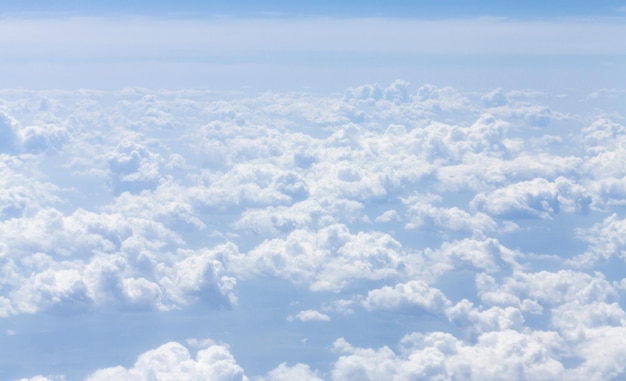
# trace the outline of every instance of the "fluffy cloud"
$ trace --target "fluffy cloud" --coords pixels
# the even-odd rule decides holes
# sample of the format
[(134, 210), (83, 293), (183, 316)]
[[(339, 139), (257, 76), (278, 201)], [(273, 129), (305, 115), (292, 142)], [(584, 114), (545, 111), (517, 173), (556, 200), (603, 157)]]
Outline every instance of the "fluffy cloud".
[(19, 217), (26, 213), (29, 214), (35, 213), (42, 208), (60, 204), (62, 199), (56, 194), (59, 187), (48, 181), (43, 181), (33, 177), (29, 172), (30, 162), (0, 154), (0, 175), (2, 187), (0, 190), (0, 220)]
[(18, 122), (10, 116), (4, 113), (5, 112), (0, 112), (0, 153), (6, 153), (10, 154), (15, 150), (17, 142), (17, 136), (16, 131)]
[(510, 101), (502, 89), (496, 89), (482, 96), (482, 100), (484, 105), (488, 107), (498, 107), (507, 105)]
[(414, 306), (434, 313), (443, 312), (451, 303), (441, 291), (436, 289), (430, 288), (425, 282), (419, 281), (411, 281), (404, 284), (396, 284), (393, 288), (388, 286), (368, 292), (367, 296), (363, 301), (363, 305), (367, 310), (386, 309), (391, 310), (405, 308)]
[(37, 153), (48, 150), (53, 151), (59, 151), (65, 143), (69, 140), (69, 134), (66, 129), (57, 125), (49, 124), (43, 124), (45, 125), (29, 126), (20, 130), (19, 135), (23, 149), (27, 152)]
[(303, 310), (294, 316), (290, 316), (286, 319), (290, 321), (298, 320), (303, 322), (318, 321), (331, 321), (329, 316), (318, 311), (312, 310)]
[(402, 339), (402, 349), (400, 353), (396, 353), (389, 348), (371, 349), (354, 347), (341, 338), (334, 343), (335, 350), (341, 354), (334, 366), (332, 373), (333, 380), (352, 380), (356, 378), (366, 380), (389, 379), (397, 380), (432, 379), (453, 379), (482, 380), (486, 379), (513, 380), (530, 378), (535, 379), (549, 379), (558, 378), (564, 374), (564, 366), (558, 361), (559, 353), (562, 349), (562, 342), (557, 335), (546, 332), (538, 332), (528, 335), (508, 330), (493, 332), (482, 335), (474, 345), (468, 345), (445, 333), (409, 334)]
[(160, 175), (159, 166), (163, 159), (157, 154), (151, 152), (145, 147), (133, 141), (122, 141), (109, 156), (108, 163), (111, 174), (112, 189), (116, 193), (120, 193), (124, 191), (128, 191), (132, 193), (136, 193), (144, 189), (154, 189), (157, 185), (161, 176)]
[(446, 310), (447, 317), (452, 323), (464, 329), (467, 334), (472, 336), (486, 332), (509, 330), (515, 330), (519, 331), (523, 328), (524, 318), (522, 313), (518, 308), (512, 307), (492, 307), (488, 309), (475, 308), (472, 303), (465, 299)]
[(485, 277), (479, 277), (477, 283), (479, 294), (497, 292), (501, 291), (522, 299), (528, 298), (544, 305), (551, 306), (573, 301), (579, 301), (583, 303), (589, 303), (593, 301), (610, 301), (615, 299), (618, 295), (611, 283), (607, 281), (600, 272), (592, 275), (572, 270), (560, 270), (555, 272), (545, 271), (534, 273), (527, 273), (520, 271), (515, 271), (512, 276), (506, 278), (501, 286), (494, 283), (493, 278)]
[(620, 124), (605, 118), (597, 120), (581, 130), (582, 137), (585, 147), (589, 153), (601, 153), (616, 149), (621, 141), (626, 137), (626, 128)]
[[(276, 352), (273, 364), (262, 364), (261, 379), (547, 379), (608, 379), (622, 376), (625, 313), (620, 303), (625, 281), (606, 269), (606, 263), (621, 263), (624, 246), (624, 128), (618, 118), (564, 109), (541, 94), (498, 89), (484, 94), (428, 85), (413, 87), (397, 80), (389, 85), (366, 84), (348, 90), (343, 97), (305, 94), (216, 94), (206, 91), (156, 91), (130, 88), (120, 92), (2, 92), (0, 122), (0, 307), (0, 317), (10, 322), (20, 314), (32, 314), (35, 320), (49, 311), (69, 317), (108, 310), (161, 315), (176, 309), (227, 309), (212, 317), (225, 332), (238, 332), (233, 316), (249, 306), (263, 309), (267, 301), (288, 294), (300, 308), (285, 310), (267, 327), (270, 337), (286, 327), (308, 338), (320, 321), (326, 330), (306, 351), (317, 359), (335, 338), (350, 335), (337, 330), (356, 322), (367, 328), (384, 315), (393, 334), (365, 336), (356, 347), (341, 339), (334, 342), (335, 360), (306, 364), (308, 359)], [(243, 372), (226, 347), (211, 341), (188, 341), (197, 354), (174, 342), (142, 354), (134, 366), (101, 369), (91, 379), (245, 379)], [(555, 242), (555, 230), (571, 256), (537, 255), (535, 240)], [(280, 293), (264, 292), (265, 282), (284, 281), (294, 286)], [(420, 317), (436, 319), (438, 332), (428, 332)], [(411, 331), (393, 319), (416, 315)], [(399, 345), (387, 339), (406, 335)]]
[(615, 256), (626, 260), (625, 254), (626, 244), (625, 233), (626, 235), (626, 219), (619, 219), (615, 213), (600, 222), (589, 228), (578, 229), (578, 236), (589, 243), (589, 249), (583, 254), (573, 260), (582, 265), (589, 265), (600, 259), (608, 259)]
[(308, 365), (299, 363), (290, 367), (285, 363), (281, 363), (278, 367), (267, 373), (267, 377), (257, 379), (260, 381), (289, 381), (293, 380), (312, 381), (322, 381), (323, 379), (318, 376), (317, 373), (311, 370)]
[(471, 201), (471, 206), (476, 209), (492, 215), (508, 219), (531, 218), (549, 218), (562, 211), (572, 213), (588, 213), (592, 200), (584, 188), (563, 177), (559, 177), (553, 183), (543, 178), (538, 178), (528, 181), (521, 182), (497, 189), (489, 194), (479, 194)]
[(403, 255), (401, 245), (389, 235), (376, 232), (370, 234), (362, 232), (353, 235), (345, 225), (334, 224), (314, 232), (303, 230), (295, 230), (284, 239), (274, 239), (263, 242), (245, 256), (237, 257), (232, 264), (235, 271), (243, 276), (254, 274), (270, 274), (284, 278), (298, 284), (307, 283), (312, 290), (339, 290), (359, 279), (379, 280), (395, 276), (403, 265)]
[(128, 369), (120, 366), (111, 368), (101, 369), (90, 375), (85, 380), (90, 381), (121, 380), (175, 380), (196, 380), (200, 379), (224, 381), (236, 380), (241, 381), (248, 380), (243, 371), (229, 351), (227, 347), (219, 345), (212, 345), (206, 348), (199, 350), (194, 359), (188, 349), (179, 343), (175, 342), (169, 342), (157, 348), (144, 353), (140, 355), (133, 367)]
[(409, 229), (421, 229), (434, 228), (455, 231), (483, 231), (487, 232), (497, 230), (497, 225), (495, 221), (487, 215), (479, 212), (473, 215), (457, 207), (448, 208), (438, 207), (433, 205), (433, 198), (436, 200), (440, 198), (416, 195), (402, 201), (408, 206), (407, 210), (410, 215), (411, 221), (405, 226)]
[(5, 241), (6, 252), (10, 252), (9, 260), (2, 264), (2, 272), (7, 274), (2, 283), (9, 291), (10, 306), (6, 306), (5, 311), (33, 313), (51, 308), (87, 308), (112, 305), (124, 308), (155, 309), (164, 310), (187, 304), (194, 300), (201, 300), (214, 306), (229, 306), (236, 301), (234, 290), (235, 279), (226, 275), (222, 257), (226, 255), (234, 256), (237, 251), (231, 244), (212, 249), (170, 251), (182, 241), (178, 236), (162, 225), (143, 218), (125, 218), (120, 214), (96, 214), (79, 209), (67, 218), (55, 209), (43, 209), (30, 219), (12, 219), (0, 224), (0, 231), (12, 238)]

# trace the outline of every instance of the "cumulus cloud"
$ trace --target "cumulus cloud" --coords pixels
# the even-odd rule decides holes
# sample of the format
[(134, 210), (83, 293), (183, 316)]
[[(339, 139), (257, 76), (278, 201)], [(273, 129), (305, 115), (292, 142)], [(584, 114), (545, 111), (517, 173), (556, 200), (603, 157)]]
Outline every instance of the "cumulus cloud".
[(478, 282), (479, 292), (493, 292), (502, 291), (519, 297), (532, 299), (539, 302), (543, 305), (551, 306), (572, 301), (579, 301), (583, 303), (589, 303), (593, 301), (610, 301), (616, 298), (617, 294), (614, 288), (601, 273), (590, 275), (583, 272), (571, 270), (560, 270), (555, 272), (547, 271), (541, 271), (536, 273), (519, 271), (514, 272), (512, 276), (505, 278), (502, 285), (498, 286), (488, 279), (483, 278)]
[(16, 131), (18, 122), (10, 116), (1, 111), (0, 116), (0, 153), (6, 153), (10, 154), (15, 150), (17, 142), (17, 136)]
[(578, 256), (574, 261), (582, 265), (588, 265), (600, 259), (607, 259), (616, 256), (622, 259), (626, 259), (625, 254), (626, 242), (624, 234), (626, 233), (626, 220), (618, 218), (615, 213), (589, 228), (582, 228), (578, 230), (578, 236), (590, 244), (588, 249), (585, 253)]
[(524, 181), (500, 188), (488, 194), (479, 194), (471, 201), (471, 206), (477, 210), (483, 211), (489, 214), (509, 219), (528, 218), (549, 218), (563, 211), (571, 213), (588, 213), (592, 201), (591, 197), (583, 187), (563, 177), (559, 177), (553, 183), (543, 178), (538, 178), (528, 181)]
[(235, 247), (227, 245), (213, 250), (179, 250), (173, 253), (171, 245), (181, 243), (180, 238), (162, 225), (146, 219), (136, 218), (125, 219), (120, 213), (96, 214), (79, 209), (67, 218), (55, 209), (42, 209), (31, 219), (13, 219), (0, 224), (0, 230), (13, 237), (4, 244), (11, 250), (12, 259), (2, 264), (2, 271), (7, 274), (2, 284), (9, 290), (10, 306), (5, 311), (33, 313), (51, 308), (89, 309), (94, 306), (165, 310), (199, 300), (215, 306), (229, 306), (237, 301), (234, 292), (235, 279), (226, 275), (222, 261), (223, 253), (237, 252)]
[(288, 316), (287, 320), (291, 321), (298, 320), (303, 322), (318, 321), (331, 321), (329, 316), (318, 311), (312, 310), (304, 310), (293, 316)]
[(456, 377), (471, 380), (491, 379), (512, 380), (523, 378), (558, 378), (564, 374), (565, 368), (559, 361), (559, 353), (562, 349), (562, 342), (557, 335), (546, 332), (538, 332), (528, 335), (508, 330), (483, 334), (474, 345), (467, 345), (449, 334), (439, 332), (427, 334), (409, 334), (402, 339), (401, 351), (396, 353), (388, 347), (376, 349), (354, 347), (341, 338), (334, 343), (334, 349), (341, 354), (334, 366), (332, 373), (333, 380), (373, 379), (396, 379), (400, 380), (419, 379), (449, 379)]
[(239, 366), (227, 347), (219, 345), (212, 345), (198, 351), (196, 357), (192, 356), (188, 349), (178, 342), (169, 342), (155, 349), (146, 352), (139, 356), (132, 368), (125, 368), (120, 366), (98, 370), (87, 377), (86, 381), (125, 380), (148, 380), (161, 379), (194, 380), (200, 379), (225, 381), (230, 380), (249, 380), (244, 374), (243, 369)]
[(288, 381), (292, 380), (313, 381), (322, 381), (323, 379), (319, 377), (315, 371), (312, 371), (308, 365), (299, 363), (290, 367), (285, 363), (281, 363), (278, 367), (267, 373), (267, 377), (257, 379), (260, 381)]
[(23, 149), (28, 152), (38, 153), (44, 151), (59, 151), (65, 143), (69, 140), (70, 136), (67, 130), (61, 126), (50, 124), (43, 124), (45, 125), (29, 126), (24, 128), (19, 131), (19, 136)]
[(617, 148), (620, 138), (623, 138), (626, 133), (626, 128), (622, 125), (609, 119), (603, 118), (598, 120), (597, 120), (581, 130), (583, 141), (587, 149), (592, 152), (599, 152), (606, 151), (612, 148)]
[(473, 215), (457, 207), (447, 208), (432, 205), (440, 198), (417, 195), (408, 198), (402, 201), (408, 206), (407, 210), (410, 215), (411, 221), (407, 223), (406, 228), (411, 229), (426, 229), (431, 228), (455, 231), (483, 231), (487, 232), (497, 230), (497, 225), (495, 221), (487, 215), (479, 212)]
[(124, 191), (128, 191), (132, 193), (136, 193), (144, 189), (154, 189), (158, 184), (160, 177), (159, 166), (162, 161), (160, 156), (151, 152), (145, 147), (133, 141), (124, 141), (115, 148), (115, 151), (110, 154), (108, 162), (111, 173), (112, 188), (115, 193), (120, 193)]
[(61, 199), (57, 194), (59, 187), (51, 182), (34, 178), (29, 172), (29, 162), (21, 160), (17, 158), (13, 158), (0, 154), (0, 171), (2, 188), (0, 191), (0, 219), (4, 220), (7, 219), (20, 217), (25, 214), (32, 214), (43, 208), (57, 205), (61, 203)]
[(393, 288), (388, 286), (368, 292), (367, 296), (362, 302), (364, 307), (369, 310), (374, 310), (378, 309), (389, 310), (408, 308), (413, 306), (424, 309), (429, 312), (438, 313), (443, 312), (451, 303), (440, 290), (431, 288), (424, 282), (420, 281), (411, 281), (404, 284), (396, 284)]
[(403, 250), (401, 245), (389, 235), (377, 232), (352, 234), (346, 226), (341, 224), (334, 224), (314, 232), (300, 229), (293, 231), (284, 239), (266, 240), (244, 256), (237, 257), (232, 264), (236, 272), (246, 277), (255, 274), (270, 274), (287, 279), (297, 284), (308, 284), (312, 290), (340, 290), (359, 279), (379, 280), (395, 276), (403, 266)]
[(464, 299), (446, 311), (448, 317), (451, 322), (465, 330), (466, 334), (472, 336), (486, 332), (495, 331), (512, 330), (521, 331), (523, 326), (524, 320), (523, 314), (518, 308), (512, 307), (492, 307), (487, 309), (477, 308), (470, 302)]
[[(187, 340), (188, 348), (174, 341), (142, 354), (135, 364), (97, 370), (89, 379), (245, 379), (244, 371), (221, 340), (241, 343), (239, 314), (249, 314), (246, 323), (269, 315), (268, 337), (287, 328), (312, 339), (315, 326), (325, 329), (307, 343), (306, 353), (289, 343), (272, 354), (272, 363), (258, 364), (259, 379), (521, 379), (608, 379), (623, 376), (625, 315), (620, 300), (626, 288), (617, 267), (624, 257), (624, 129), (621, 120), (569, 109), (541, 94), (519, 91), (463, 92), (452, 88), (395, 81), (390, 84), (366, 84), (348, 89), (344, 95), (280, 94), (215, 94), (207, 91), (127, 89), (121, 92), (2, 92), (0, 126), (0, 266), (0, 315), (17, 341), (24, 329), (10, 325), (26, 313), (35, 321), (49, 315), (68, 317), (106, 313), (160, 314), (206, 312), (226, 338)], [(352, 323), (361, 331), (373, 330), (354, 345), (339, 338), (332, 347), (337, 358), (315, 362), (337, 337), (351, 338)], [(554, 255), (536, 255), (537, 242), (553, 242)], [(247, 364), (263, 348), (250, 347), (241, 352)], [(388, 319), (388, 334), (378, 335), (378, 321)], [(276, 302), (282, 307), (268, 310), (268, 301)], [(399, 344), (388, 339), (405, 335)]]
[(484, 105), (488, 107), (499, 107), (507, 105), (510, 101), (502, 89), (496, 89), (482, 96), (482, 100)]

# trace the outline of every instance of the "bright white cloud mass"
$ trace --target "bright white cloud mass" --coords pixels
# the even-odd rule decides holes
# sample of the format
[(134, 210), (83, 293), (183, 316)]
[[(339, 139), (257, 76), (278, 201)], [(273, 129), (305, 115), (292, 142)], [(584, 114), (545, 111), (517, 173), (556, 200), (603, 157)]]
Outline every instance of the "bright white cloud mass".
[[(626, 128), (619, 110), (560, 109), (541, 102), (551, 95), (502, 89), (480, 93), (396, 81), (386, 86), (368, 84), (347, 90), (345, 95), (322, 96), (303, 93), (269, 93), (226, 97), (211, 92), (129, 89), (122, 91), (3, 91), (0, 95), (2, 146), (0, 315), (5, 329), (2, 366), (9, 378), (113, 380), (236, 380), (581, 379), (617, 379), (626, 375), (626, 314), (624, 310), (624, 175)], [(56, 347), (64, 349), (52, 359), (46, 351)]]
[(620, 380), (626, 377), (626, 132), (624, 65), (623, 19), (528, 20), (485, 18), (434, 21), (390, 18), (294, 18), (272, 15), (262, 18), (184, 18), (8, 17), (0, 20), (0, 48), (8, 53), (0, 68), (16, 76), (0, 82), (0, 304), (0, 379), (25, 381), (118, 380), (333, 380)]

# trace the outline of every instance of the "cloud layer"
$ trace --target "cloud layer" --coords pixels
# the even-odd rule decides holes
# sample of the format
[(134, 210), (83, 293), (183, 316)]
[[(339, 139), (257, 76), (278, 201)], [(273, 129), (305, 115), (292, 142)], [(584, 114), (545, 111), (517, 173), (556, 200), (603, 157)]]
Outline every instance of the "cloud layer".
[[(136, 314), (167, 319), (177, 310), (225, 316), (216, 341), (192, 339), (185, 346), (174, 332), (158, 345), (143, 346), (134, 365), (130, 360), (118, 366), (96, 361), (83, 371), (88, 380), (124, 379), (329, 380), (376, 379), (612, 379), (623, 375), (626, 316), (621, 298), (626, 288), (624, 256), (626, 130), (620, 110), (568, 109), (545, 101), (551, 94), (501, 89), (476, 92), (396, 81), (387, 85), (365, 84), (333, 97), (306, 93), (220, 94), (197, 90), (159, 91), (132, 88), (121, 91), (5, 91), (0, 93), (0, 317), (6, 320), (11, 340), (26, 340), (19, 318), (47, 319), (50, 315), (67, 317)], [(246, 352), (227, 345), (229, 336), (234, 342), (241, 313), (260, 323), (248, 328), (276, 339), (270, 343), (284, 360), (260, 365), (249, 359), (265, 350), (251, 344)], [(58, 370), (40, 368), (10, 377), (44, 374), (31, 380), (60, 378)], [(581, 104), (624, 93), (605, 91), (576, 101)], [(294, 356), (286, 340), (298, 341), (308, 356)], [(350, 332), (361, 324), (372, 332), (361, 340)], [(279, 282), (290, 290), (271, 289), (270, 282)]]

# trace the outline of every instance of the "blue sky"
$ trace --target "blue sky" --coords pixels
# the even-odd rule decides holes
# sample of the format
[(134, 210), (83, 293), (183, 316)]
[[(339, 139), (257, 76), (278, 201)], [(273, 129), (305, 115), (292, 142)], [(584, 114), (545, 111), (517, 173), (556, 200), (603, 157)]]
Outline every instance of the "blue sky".
[(285, 1), (173, 2), (0, 1), (0, 122), (0, 379), (27, 381), (181, 380), (320, 381), (443, 379), (492, 380), (544, 379), (617, 380), (626, 376), (626, 169), (626, 41), (626, 11), (620, 1), (553, 1), (289, 2)]
[(1, 70), (14, 74), (1, 80), (2, 86), (28, 88), (74, 88), (78, 87), (118, 89), (130, 86), (157, 88), (201, 87), (226, 90), (234, 88), (259, 91), (305, 89), (313, 91), (339, 91), (367, 80), (384, 83), (400, 78), (417, 83), (427, 82), (464, 88), (491, 87), (501, 85), (557, 88), (577, 78), (583, 82), (578, 85), (590, 91), (593, 86), (605, 87), (623, 79), (618, 73), (624, 68), (626, 44), (616, 37), (625, 33), (623, 9), (617, 3), (561, 2), (511, 4), (504, 7), (502, 2), (471, 3), (472, 7), (463, 2), (394, 3), (376, 7), (377, 2), (361, 4), (321, 2), (247, 3), (185, 3), (176, 9), (170, 2), (144, 4), (139, 3), (67, 2), (6, 2), (1, 28), (0, 46), (5, 53)]
[(0, 4), (5, 12), (60, 13), (71, 13), (95, 15), (110, 14), (135, 14), (165, 16), (181, 15), (192, 16), (205, 16), (217, 14), (223, 14), (235, 16), (252, 16), (276, 13), (287, 16), (299, 16), (324, 15), (348, 17), (376, 16), (434, 18), (493, 16), (520, 18), (580, 17), (599, 16), (617, 16), (623, 14), (623, 2), (617, 0), (581, 1), (550, 0), (546, 1), (530, 0), (513, 2), (445, 0), (395, 1), (383, 2), (370, 0), (364, 1), (275, 1), (231, 1), (227, 2), (187, 1), (170, 2), (166, 1), (114, 1), (102, 2), (66, 0), (52, 2), (42, 1), (9, 1), (3, 0)]

